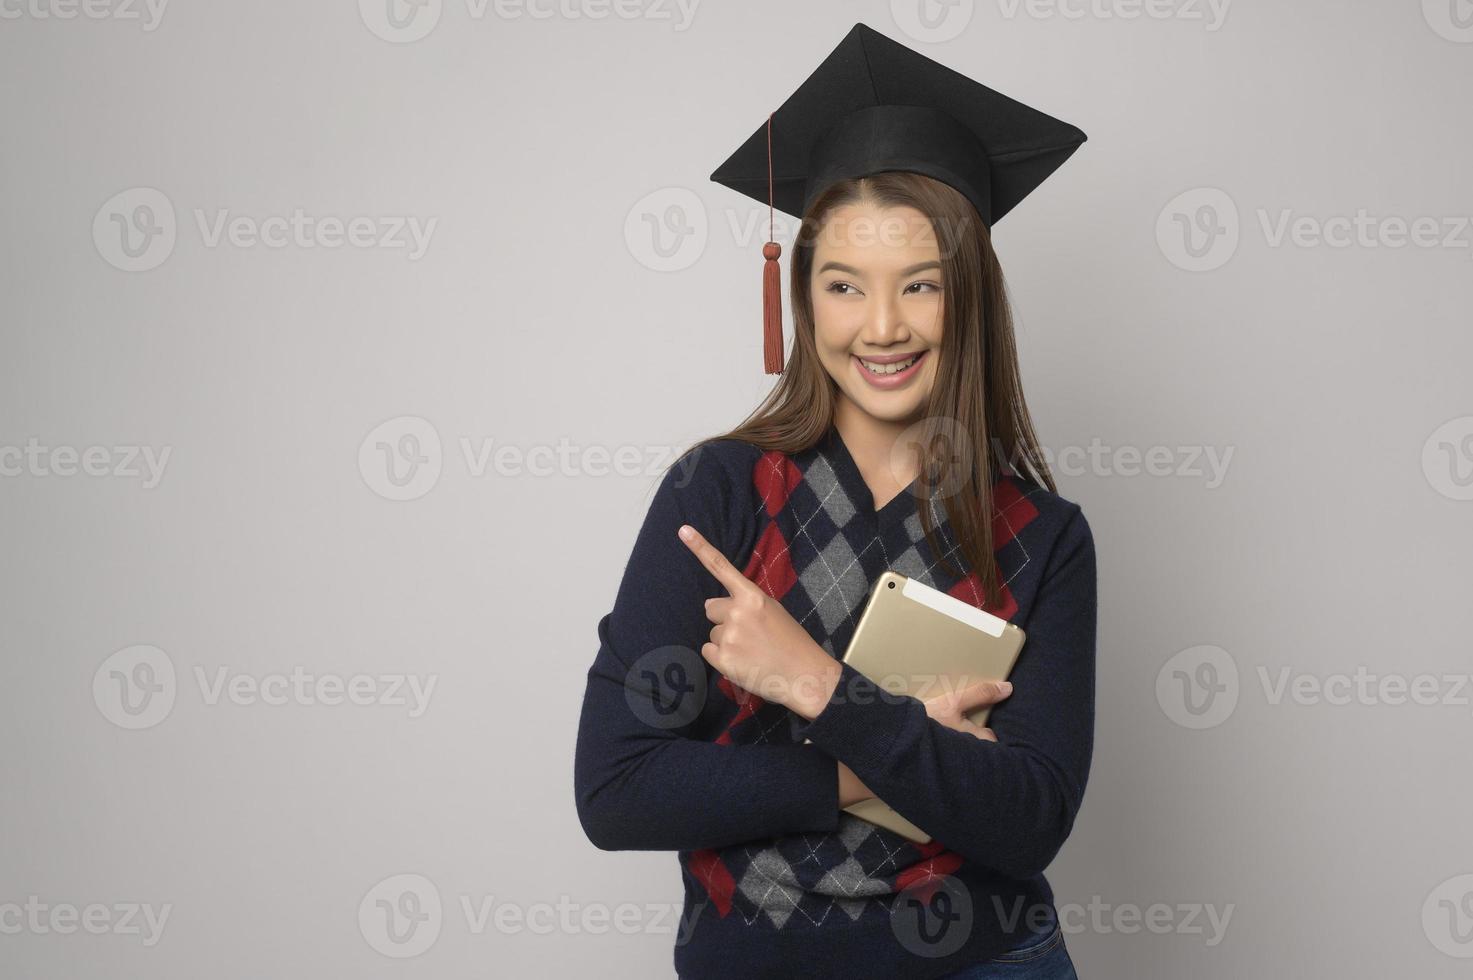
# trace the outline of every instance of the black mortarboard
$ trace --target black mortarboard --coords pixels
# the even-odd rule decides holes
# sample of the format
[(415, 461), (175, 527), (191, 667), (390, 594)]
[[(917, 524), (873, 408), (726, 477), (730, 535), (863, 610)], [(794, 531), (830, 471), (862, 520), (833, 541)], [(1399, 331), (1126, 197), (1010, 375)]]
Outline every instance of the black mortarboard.
[[(825, 188), (840, 179), (890, 171), (908, 171), (928, 175), (953, 187), (969, 199), (990, 228), (1060, 166), (1087, 137), (1080, 129), (1014, 100), (904, 46), (862, 23), (856, 23), (835, 49), (750, 138), (710, 175), (712, 180), (798, 218)], [(770, 240), (764, 247), (764, 360), (768, 373), (780, 373), (782, 363), (780, 304), (777, 275), (780, 247)]]

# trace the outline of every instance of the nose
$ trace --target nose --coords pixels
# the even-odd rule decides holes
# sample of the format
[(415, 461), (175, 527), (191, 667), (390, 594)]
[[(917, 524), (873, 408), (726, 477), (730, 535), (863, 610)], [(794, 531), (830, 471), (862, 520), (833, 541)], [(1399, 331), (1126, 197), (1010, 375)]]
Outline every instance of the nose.
[(865, 339), (867, 343), (880, 347), (903, 342), (909, 338), (909, 328), (905, 321), (904, 313), (898, 297), (886, 290), (873, 303), (866, 320)]

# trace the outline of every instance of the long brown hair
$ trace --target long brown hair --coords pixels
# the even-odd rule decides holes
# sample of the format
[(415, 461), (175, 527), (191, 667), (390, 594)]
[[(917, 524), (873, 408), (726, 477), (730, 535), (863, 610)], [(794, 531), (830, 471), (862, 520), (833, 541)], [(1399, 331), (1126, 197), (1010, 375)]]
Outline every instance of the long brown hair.
[[(966, 565), (977, 572), (988, 606), (1000, 605), (1000, 580), (994, 556), (992, 488), (996, 473), (1007, 472), (1009, 461), (1032, 466), (1041, 485), (1058, 492), (1036, 438), (1022, 391), (1012, 320), (1003, 274), (988, 231), (972, 204), (954, 188), (919, 173), (896, 171), (838, 181), (819, 196), (804, 217), (792, 253), (789, 276), (794, 339), (787, 365), (773, 389), (742, 423), (730, 431), (695, 442), (692, 450), (714, 440), (731, 438), (790, 455), (809, 449), (822, 439), (833, 420), (838, 388), (820, 361), (815, 344), (811, 283), (815, 243), (830, 210), (867, 199), (882, 207), (909, 206), (929, 218), (942, 257), (943, 331), (940, 355), (918, 445), (927, 449), (914, 490), (922, 501), (939, 495)], [(959, 578), (966, 574), (946, 558), (949, 549), (937, 546), (932, 506), (918, 507), (923, 530), (933, 553)]]

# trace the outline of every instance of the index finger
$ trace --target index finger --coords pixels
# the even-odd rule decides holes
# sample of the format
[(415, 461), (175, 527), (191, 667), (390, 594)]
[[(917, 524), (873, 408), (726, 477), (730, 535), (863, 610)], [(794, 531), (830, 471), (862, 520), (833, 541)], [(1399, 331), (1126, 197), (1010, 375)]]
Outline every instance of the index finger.
[(678, 532), (681, 538), (707, 569), (730, 594), (735, 595), (752, 584), (721, 552), (690, 525), (681, 525)]

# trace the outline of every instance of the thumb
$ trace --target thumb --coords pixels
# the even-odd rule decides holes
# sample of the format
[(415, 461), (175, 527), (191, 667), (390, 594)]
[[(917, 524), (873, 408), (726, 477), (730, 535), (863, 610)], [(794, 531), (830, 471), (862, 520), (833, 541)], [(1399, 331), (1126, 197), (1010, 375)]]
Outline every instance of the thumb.
[(1011, 682), (995, 680), (983, 680), (957, 691), (956, 703), (959, 710), (965, 712), (973, 708), (988, 705), (992, 705), (1006, 698), (1012, 691)]

